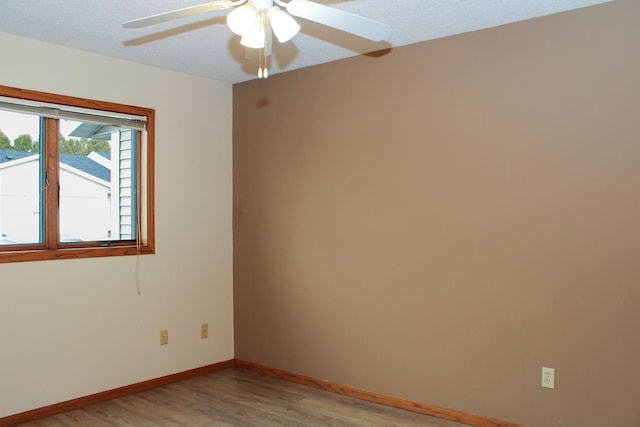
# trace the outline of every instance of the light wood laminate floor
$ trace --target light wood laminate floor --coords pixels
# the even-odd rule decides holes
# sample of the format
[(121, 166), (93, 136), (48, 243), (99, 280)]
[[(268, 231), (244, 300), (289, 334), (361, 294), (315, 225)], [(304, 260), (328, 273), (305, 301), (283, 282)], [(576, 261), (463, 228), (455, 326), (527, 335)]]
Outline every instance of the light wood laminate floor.
[(241, 369), (227, 369), (221, 371), (120, 398), (28, 423), (19, 424), (23, 427), (47, 427), (80, 426), (96, 427), (109, 426), (263, 426), (380, 426), (465, 427), (463, 424), (363, 401)]

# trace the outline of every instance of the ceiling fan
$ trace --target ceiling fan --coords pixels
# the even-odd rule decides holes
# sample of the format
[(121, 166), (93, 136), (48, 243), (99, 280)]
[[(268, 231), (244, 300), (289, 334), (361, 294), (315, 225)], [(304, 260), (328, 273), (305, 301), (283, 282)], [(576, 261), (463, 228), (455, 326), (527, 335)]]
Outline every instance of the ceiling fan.
[[(390, 35), (392, 29), (389, 25), (348, 12), (307, 0), (235, 0), (220, 0), (198, 5), (187, 7), (132, 20), (123, 23), (124, 28), (140, 28), (211, 11), (234, 8), (227, 16), (227, 24), (232, 32), (241, 36), (241, 44), (249, 48), (261, 49), (258, 78), (268, 78), (268, 72), (266, 64), (266, 57), (271, 55), (272, 45), (272, 34), (274, 34), (280, 43), (286, 42), (298, 33), (300, 26), (292, 17), (297, 17), (305, 19), (374, 41), (385, 41)], [(262, 62), (264, 56), (264, 68)]]

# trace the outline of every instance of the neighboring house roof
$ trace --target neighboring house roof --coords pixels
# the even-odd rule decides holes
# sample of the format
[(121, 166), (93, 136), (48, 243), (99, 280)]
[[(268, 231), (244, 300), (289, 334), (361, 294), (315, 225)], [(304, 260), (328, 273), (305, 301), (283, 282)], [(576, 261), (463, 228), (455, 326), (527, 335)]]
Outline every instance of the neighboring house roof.
[(0, 150), (0, 163), (3, 163), (24, 158), (30, 156), (38, 154), (36, 153), (26, 152), (9, 150)]
[(83, 122), (75, 129), (68, 136), (97, 139), (109, 140), (113, 131), (114, 131), (114, 127), (109, 125), (105, 125), (89, 123), (85, 123)]
[[(110, 183), (111, 175), (111, 170), (98, 163), (86, 156), (62, 154), (60, 159), (62, 163), (102, 180)], [(25, 158), (31, 156), (35, 156), (39, 153), (26, 152), (9, 150), (0, 150), (0, 164)], [(95, 152), (105, 158), (110, 159), (110, 153), (102, 152)]]

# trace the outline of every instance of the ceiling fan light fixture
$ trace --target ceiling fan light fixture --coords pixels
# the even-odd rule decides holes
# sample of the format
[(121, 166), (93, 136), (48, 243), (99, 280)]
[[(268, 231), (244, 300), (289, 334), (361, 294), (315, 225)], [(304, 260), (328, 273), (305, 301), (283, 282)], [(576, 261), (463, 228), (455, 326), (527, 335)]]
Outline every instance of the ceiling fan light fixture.
[(210, 2), (178, 9), (124, 22), (123, 26), (127, 28), (140, 28), (215, 10), (234, 8), (227, 16), (227, 24), (231, 31), (241, 37), (240, 44), (246, 47), (260, 50), (258, 74), (258, 78), (268, 78), (268, 59), (272, 53), (272, 41), (274, 33), (280, 43), (284, 43), (296, 35), (301, 28), (293, 17), (297, 17), (352, 34), (375, 42), (387, 40), (391, 33), (391, 27), (383, 23), (310, 0), (215, 0)]
[(255, 24), (258, 13), (256, 8), (251, 3), (247, 3), (236, 8), (227, 15), (227, 25), (233, 33), (243, 36), (250, 31)]
[(272, 30), (280, 43), (285, 43), (296, 35), (300, 31), (300, 26), (289, 14), (284, 12), (279, 7), (275, 6), (269, 10), (268, 15)]
[(260, 12), (254, 20), (252, 25), (249, 30), (244, 33), (241, 39), (241, 44), (246, 47), (251, 48), (261, 49), (265, 47), (265, 40), (266, 36), (264, 27), (263, 16)]

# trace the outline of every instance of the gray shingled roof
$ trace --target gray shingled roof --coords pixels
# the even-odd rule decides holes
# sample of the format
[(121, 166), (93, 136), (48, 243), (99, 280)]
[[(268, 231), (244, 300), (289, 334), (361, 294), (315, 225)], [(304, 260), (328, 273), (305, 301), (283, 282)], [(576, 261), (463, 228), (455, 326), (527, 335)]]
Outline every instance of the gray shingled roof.
[[(111, 173), (109, 169), (92, 160), (86, 156), (62, 154), (60, 159), (62, 163), (105, 181), (110, 182)], [(4, 163), (36, 155), (36, 153), (8, 150), (0, 150), (0, 163)], [(95, 152), (106, 159), (110, 159), (110, 153), (102, 152)]]

